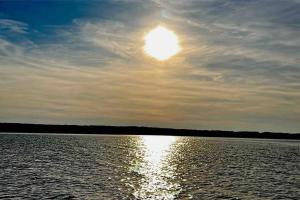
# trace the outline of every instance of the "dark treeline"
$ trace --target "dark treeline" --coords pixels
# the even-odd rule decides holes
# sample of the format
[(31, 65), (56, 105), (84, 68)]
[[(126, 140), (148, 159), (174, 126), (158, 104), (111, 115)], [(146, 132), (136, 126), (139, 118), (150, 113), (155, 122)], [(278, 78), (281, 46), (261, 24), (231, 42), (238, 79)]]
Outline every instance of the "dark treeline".
[(255, 138), (278, 139), (300, 139), (300, 134), (279, 133), (263, 132), (237, 132), (229, 131), (207, 130), (197, 130), (181, 129), (161, 128), (143, 127), (129, 126), (125, 127), (109, 126), (93, 126), (71, 125), (57, 125), (35, 124), (6, 123), (0, 123), (0, 132), (23, 133), (61, 133), (84, 134), (107, 134), (130, 135), (162, 135), (185, 136), (193, 136), (216, 137), (225, 137), (248, 138)]

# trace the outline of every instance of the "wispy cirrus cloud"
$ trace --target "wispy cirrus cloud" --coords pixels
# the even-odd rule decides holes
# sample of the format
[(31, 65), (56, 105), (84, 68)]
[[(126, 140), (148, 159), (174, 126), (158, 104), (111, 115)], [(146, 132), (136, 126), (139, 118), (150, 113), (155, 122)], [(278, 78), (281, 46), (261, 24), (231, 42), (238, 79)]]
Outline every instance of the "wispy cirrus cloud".
[[(30, 22), (13, 21), (20, 27), (1, 32), (0, 49), (1, 60), (0, 89), (2, 96), (0, 100), (0, 121), (97, 124), (136, 125), (209, 129), (286, 131), (296, 132), (300, 129), (299, 125), (300, 111), (297, 106), (300, 102), (299, 90), (300, 86), (299, 47), (299, 2), (291, 0), (285, 1), (205, 1), (132, 1), (101, 3), (99, 10), (111, 9), (106, 11), (109, 15), (93, 17), (89, 15), (75, 18), (69, 24), (52, 25), (51, 33), (42, 30), (32, 33)], [(172, 29), (179, 35), (183, 51), (165, 64), (154, 61), (145, 55), (142, 50), (144, 34), (158, 24), (162, 24)], [(7, 31), (13, 31), (21, 35), (30, 35), (19, 41), (9, 39)], [(40, 34), (37, 41), (33, 34)], [(88, 11), (93, 12), (94, 8)]]
[(0, 19), (0, 31), (3, 32), (11, 33), (24, 34), (28, 33), (28, 26), (27, 24), (22, 22), (9, 19)]

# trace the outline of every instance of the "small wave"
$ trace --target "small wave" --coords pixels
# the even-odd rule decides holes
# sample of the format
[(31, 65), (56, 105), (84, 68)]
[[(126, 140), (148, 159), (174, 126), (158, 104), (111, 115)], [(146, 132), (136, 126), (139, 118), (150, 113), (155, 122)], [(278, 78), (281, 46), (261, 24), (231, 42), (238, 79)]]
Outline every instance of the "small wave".
[(77, 198), (76, 197), (72, 195), (64, 194), (58, 194), (58, 195), (51, 197), (47, 198), (50, 199), (55, 199), (70, 200)]

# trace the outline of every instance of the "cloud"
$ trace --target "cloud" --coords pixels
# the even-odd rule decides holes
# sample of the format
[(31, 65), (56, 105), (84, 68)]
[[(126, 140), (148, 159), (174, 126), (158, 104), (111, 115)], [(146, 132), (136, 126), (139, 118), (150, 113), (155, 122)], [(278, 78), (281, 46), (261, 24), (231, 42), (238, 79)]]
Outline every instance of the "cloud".
[[(7, 39), (7, 32), (1, 32), (0, 47), (0, 90), (1, 94), (0, 105), (0, 121), (97, 124), (130, 125), (141, 125), (184, 128), (285, 131), (296, 132), (300, 129), (299, 125), (300, 111), (298, 107), (300, 100), (300, 72), (298, 51), (300, 47), (299, 34), (299, 1), (221, 1), (217, 0), (181, 1), (153, 1), (145, 2), (133, 1), (115, 1), (114, 7), (121, 4), (108, 18), (75, 18), (72, 23), (65, 26), (53, 26), (52, 35), (47, 35), (39, 41), (31, 41), (29, 37), (21, 42)], [(171, 60), (164, 63), (157, 62), (146, 56), (142, 50), (144, 34), (159, 23), (163, 24), (178, 33), (183, 51)], [(24, 35), (30, 33), (30, 24), (26, 25), (21, 22), (13, 21), (24, 29)], [(137, 11), (132, 5), (136, 5), (147, 13)]]
[(0, 31), (3, 32), (13, 33), (20, 34), (27, 34), (28, 29), (28, 25), (25, 23), (9, 19), (0, 19)]

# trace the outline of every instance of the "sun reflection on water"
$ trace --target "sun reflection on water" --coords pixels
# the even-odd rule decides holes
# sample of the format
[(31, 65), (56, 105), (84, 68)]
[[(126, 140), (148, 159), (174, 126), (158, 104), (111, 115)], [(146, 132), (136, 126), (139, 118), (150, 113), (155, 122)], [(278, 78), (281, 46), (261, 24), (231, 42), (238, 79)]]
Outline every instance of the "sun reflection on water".
[(142, 177), (140, 184), (136, 191), (134, 192), (134, 196), (138, 199), (148, 199), (163, 200), (175, 199), (176, 195), (180, 192), (180, 185), (173, 181), (175, 176), (175, 166), (170, 162), (168, 158), (172, 152), (172, 146), (176, 141), (176, 137), (168, 136), (141, 136), (140, 145), (144, 153), (143, 160), (139, 167), (139, 173)]
[(147, 160), (152, 166), (156, 168), (160, 168), (163, 163), (162, 162), (170, 150), (170, 146), (175, 142), (176, 138), (171, 136), (142, 136), (146, 152), (145, 156), (145, 160)]

